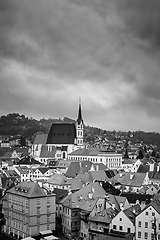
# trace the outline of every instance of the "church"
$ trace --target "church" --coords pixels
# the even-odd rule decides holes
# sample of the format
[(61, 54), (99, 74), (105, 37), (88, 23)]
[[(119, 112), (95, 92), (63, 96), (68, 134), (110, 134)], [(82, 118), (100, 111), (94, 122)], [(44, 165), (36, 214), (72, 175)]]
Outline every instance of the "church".
[(37, 133), (32, 147), (32, 151), (31, 155), (37, 160), (38, 160), (43, 163), (46, 163), (47, 158), (60, 158), (67, 159), (68, 154), (80, 148), (83, 148), (84, 146), (83, 138), (84, 134), (84, 122), (82, 117), (82, 113), (81, 100), (79, 102), (78, 112), (78, 116), (77, 119), (75, 123), (61, 123), (57, 122), (52, 124), (48, 134), (39, 134)]

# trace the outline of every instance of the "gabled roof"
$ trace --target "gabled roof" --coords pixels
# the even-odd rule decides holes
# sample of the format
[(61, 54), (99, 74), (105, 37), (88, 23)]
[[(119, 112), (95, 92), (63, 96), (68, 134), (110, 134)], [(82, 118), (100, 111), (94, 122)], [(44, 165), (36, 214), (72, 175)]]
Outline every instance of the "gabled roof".
[(49, 172), (49, 168), (45, 167), (41, 167), (37, 169), (42, 173), (43, 174), (45, 174), (48, 170)]
[(35, 137), (34, 144), (41, 144), (45, 145), (46, 143), (48, 134), (45, 134), (37, 133)]
[(93, 163), (93, 165), (94, 169), (98, 171), (103, 170), (107, 170), (107, 167), (102, 163)]
[(48, 146), (44, 145), (42, 145), (40, 154), (40, 158), (55, 158), (56, 151), (56, 147), (52, 146), (53, 147), (49, 150), (51, 151), (48, 151)]
[(91, 201), (87, 202), (80, 206), (80, 209), (86, 212), (90, 213), (92, 211), (96, 204), (98, 200), (98, 198), (95, 199)]
[(90, 161), (80, 161), (82, 162), (76, 161), (72, 161), (74, 162), (70, 162), (69, 166), (65, 174), (66, 176), (70, 178), (74, 178), (79, 174), (83, 174), (87, 173), (90, 169), (92, 164)]
[(91, 217), (90, 216), (90, 221), (105, 223), (111, 224), (109, 223), (111, 223), (113, 218), (117, 215), (117, 211), (113, 210), (112, 207), (110, 208), (104, 209), (104, 210), (96, 214), (95, 216)]
[(124, 159), (123, 163), (122, 161), (122, 166), (125, 164), (131, 164), (132, 166), (133, 163), (131, 159)]
[(29, 197), (29, 198), (38, 197), (46, 196), (47, 194), (47, 192), (42, 188), (41, 188), (37, 182), (25, 181), (23, 182), (22, 182), (6, 192), (10, 193), (15, 194), (17, 195)]
[(53, 123), (48, 134), (47, 140), (47, 144), (73, 144), (75, 143), (76, 133), (76, 128), (74, 123)]
[(131, 186), (134, 187), (140, 187), (142, 184), (146, 176), (146, 174), (144, 173), (131, 173), (133, 174), (133, 178), (131, 180), (130, 178), (130, 174), (132, 174), (128, 172), (125, 172), (117, 174), (114, 178), (115, 180), (121, 183), (121, 185)]
[(134, 213), (134, 215), (138, 215), (141, 211), (141, 208), (139, 204), (136, 204), (132, 206), (127, 209), (124, 210), (124, 211), (127, 216), (128, 212), (127, 213), (128, 210)]
[[(77, 180), (78, 178), (81, 182), (87, 184), (85, 183), (89, 182), (89, 174), (88, 173), (84, 174), (80, 174), (80, 172), (77, 176)], [(75, 178), (74, 177), (74, 179), (75, 179)]]
[(123, 206), (127, 200), (127, 198), (122, 196), (118, 196), (110, 194), (109, 195), (108, 193), (107, 198), (108, 203), (112, 205), (113, 204), (115, 204), (115, 209), (118, 211), (122, 210), (121, 209), (120, 204), (123, 203)]
[(29, 171), (28, 167), (25, 166), (21, 167), (23, 166), (18, 166), (16, 167), (20, 174), (28, 174), (29, 172)]
[(71, 185), (71, 189), (72, 191), (76, 191), (81, 189), (83, 184), (81, 180), (80, 182), (80, 179), (76, 178), (72, 179), (67, 179), (68, 183)]
[(55, 188), (53, 191), (54, 194), (56, 194), (56, 203), (59, 204), (61, 200), (67, 196), (68, 195), (68, 191), (64, 189), (61, 189)]
[(79, 162), (71, 162), (65, 174), (68, 178), (75, 178), (78, 174), (80, 170), (80, 166)]
[(61, 186), (66, 185), (70, 185), (70, 184), (67, 179), (65, 175), (61, 174), (55, 174), (51, 176), (47, 182), (50, 184)]
[[(3, 172), (5, 175), (5, 177), (13, 179), (19, 178), (19, 176), (15, 170), (3, 170)], [(3, 174), (3, 176), (4, 176), (4, 175)]]
[(117, 171), (108, 169), (109, 170), (105, 170), (105, 172), (108, 178), (113, 178), (116, 174), (117, 176)]
[(149, 172), (150, 168), (150, 166), (148, 165), (140, 165), (138, 169), (137, 168), (137, 172), (141, 173), (145, 173)]
[(109, 179), (106, 175), (105, 171), (101, 170), (99, 171), (89, 171), (88, 176), (89, 174), (89, 181), (95, 181), (93, 180), (102, 181), (109, 181)]
[(27, 165), (31, 165), (35, 164), (42, 165), (40, 162), (29, 156), (25, 156), (27, 157), (23, 157), (17, 164), (20, 165), (24, 165), (22, 164)]
[(140, 215), (140, 214), (151, 206), (153, 207), (158, 214), (160, 214), (160, 200), (156, 198), (154, 199), (144, 208), (142, 210), (138, 215)]
[[(106, 193), (104, 189), (101, 187), (99, 183), (92, 183), (90, 184), (89, 184), (83, 188), (76, 192), (72, 193), (65, 198), (61, 201), (62, 205), (67, 207), (70, 208), (81, 208), (79, 207), (87, 203), (90, 203), (99, 197), (104, 197)], [(91, 194), (91, 198), (89, 194), (89, 192)]]
[(95, 149), (91, 149), (82, 148), (78, 149), (74, 151), (67, 155), (70, 156), (74, 155), (79, 156), (97, 156), (99, 152), (99, 151)]

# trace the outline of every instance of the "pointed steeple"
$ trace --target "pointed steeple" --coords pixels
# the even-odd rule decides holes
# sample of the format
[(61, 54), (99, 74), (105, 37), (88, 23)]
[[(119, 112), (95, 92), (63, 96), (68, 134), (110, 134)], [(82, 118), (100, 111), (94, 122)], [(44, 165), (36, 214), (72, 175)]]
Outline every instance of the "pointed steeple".
[(81, 98), (79, 98), (79, 103), (78, 116), (77, 123), (80, 124), (82, 123), (83, 124), (82, 114), (81, 103)]

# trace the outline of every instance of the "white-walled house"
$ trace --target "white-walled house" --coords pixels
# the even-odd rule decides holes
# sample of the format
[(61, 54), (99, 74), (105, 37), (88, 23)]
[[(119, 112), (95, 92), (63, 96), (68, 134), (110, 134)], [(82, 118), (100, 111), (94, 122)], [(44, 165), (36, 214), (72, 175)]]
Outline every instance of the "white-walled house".
[(124, 210), (122, 210), (112, 219), (111, 228), (114, 231), (125, 233), (135, 233), (135, 214), (131, 211), (128, 209)]
[[(136, 230), (136, 239), (141, 240), (146, 240), (144, 239), (150, 240), (154, 240), (155, 238), (154, 234), (155, 232), (158, 240), (160, 239), (160, 202), (157, 200), (153, 200), (150, 204), (145, 207), (136, 217), (136, 224), (135, 222)], [(154, 228), (156, 230), (154, 233)]]

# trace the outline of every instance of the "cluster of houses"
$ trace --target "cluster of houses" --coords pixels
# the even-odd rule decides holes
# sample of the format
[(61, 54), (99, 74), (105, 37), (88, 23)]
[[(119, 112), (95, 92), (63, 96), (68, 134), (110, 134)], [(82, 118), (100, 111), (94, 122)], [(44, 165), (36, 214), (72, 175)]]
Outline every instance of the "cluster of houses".
[(76, 124), (68, 123), (54, 123), (51, 128), (48, 134), (37, 134), (34, 142), (31, 148), (20, 148), (0, 147), (0, 188), (2, 192), (2, 212), (4, 215), (5, 223), (2, 230), (5, 234), (11, 235), (18, 239), (37, 236), (41, 231), (50, 230), (57, 234), (61, 233), (69, 239), (102, 240), (109, 239), (140, 239), (156, 240), (160, 239), (160, 196), (159, 192), (160, 180), (160, 173), (159, 164), (152, 159), (146, 160), (134, 158), (122, 159), (122, 153), (111, 151), (99, 150), (86, 147), (83, 142), (83, 124), (81, 105), (79, 103), (78, 116)]

